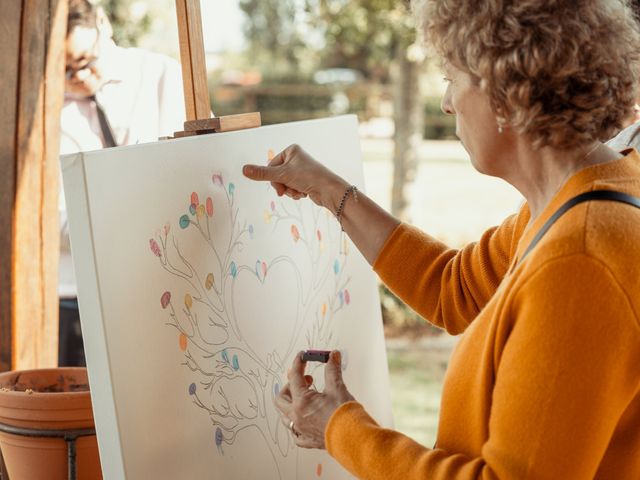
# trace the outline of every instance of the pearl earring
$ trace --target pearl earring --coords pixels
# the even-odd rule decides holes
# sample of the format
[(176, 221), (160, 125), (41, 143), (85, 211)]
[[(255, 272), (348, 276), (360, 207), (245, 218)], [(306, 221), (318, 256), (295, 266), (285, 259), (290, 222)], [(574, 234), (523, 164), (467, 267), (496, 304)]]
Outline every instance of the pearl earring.
[(500, 124), (498, 124), (498, 133), (501, 134), (503, 133), (503, 126)]

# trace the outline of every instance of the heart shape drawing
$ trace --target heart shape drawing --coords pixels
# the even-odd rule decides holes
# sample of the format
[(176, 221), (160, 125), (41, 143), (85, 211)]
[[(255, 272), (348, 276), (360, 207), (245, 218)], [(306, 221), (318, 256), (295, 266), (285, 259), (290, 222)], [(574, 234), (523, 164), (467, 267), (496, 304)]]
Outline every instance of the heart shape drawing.
[(303, 310), (301, 306), (301, 293), (298, 281), (299, 272), (291, 260), (281, 258), (272, 264), (265, 262), (265, 269), (242, 267), (237, 270), (232, 289), (233, 317), (242, 338), (252, 352), (261, 360), (266, 363), (268, 358), (273, 355), (281, 362), (286, 361), (293, 350), (296, 333), (303, 319)]

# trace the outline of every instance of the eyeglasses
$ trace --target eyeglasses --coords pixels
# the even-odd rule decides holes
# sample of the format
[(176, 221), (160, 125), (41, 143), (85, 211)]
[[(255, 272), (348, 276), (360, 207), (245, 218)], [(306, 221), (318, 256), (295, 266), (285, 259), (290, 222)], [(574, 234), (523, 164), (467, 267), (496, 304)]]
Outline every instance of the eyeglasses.
[(98, 61), (100, 52), (100, 40), (101, 34), (100, 29), (96, 26), (96, 39), (93, 45), (87, 54), (83, 55), (82, 59), (85, 61), (80, 65), (67, 65), (66, 67), (65, 74), (66, 80), (71, 80), (77, 73), (86, 69), (91, 69), (95, 66)]

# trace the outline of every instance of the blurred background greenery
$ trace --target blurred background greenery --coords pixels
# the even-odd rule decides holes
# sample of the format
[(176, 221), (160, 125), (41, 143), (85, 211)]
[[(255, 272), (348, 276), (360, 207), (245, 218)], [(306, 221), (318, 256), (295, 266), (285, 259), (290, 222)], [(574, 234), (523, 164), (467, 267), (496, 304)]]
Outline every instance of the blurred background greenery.
[[(521, 196), (510, 187), (494, 178), (480, 176), (473, 168), (465, 151), (455, 139), (455, 117), (444, 115), (439, 106), (445, 86), (437, 61), (422, 48), (408, 0), (202, 0), (203, 27), (212, 110), (218, 115), (260, 111), (264, 124), (278, 123), (352, 113), (359, 117), (367, 194), (399, 218), (411, 222), (455, 248), (477, 239), (486, 228), (495, 224), (518, 207)], [(456, 340), (426, 322), (382, 285), (380, 292), (392, 386), (392, 396), (396, 428), (429, 447), (435, 442), (441, 388), (448, 359)], [(122, 46), (136, 46), (178, 57), (178, 42), (174, 0), (104, 0), (100, 1), (113, 22), (115, 41)]]

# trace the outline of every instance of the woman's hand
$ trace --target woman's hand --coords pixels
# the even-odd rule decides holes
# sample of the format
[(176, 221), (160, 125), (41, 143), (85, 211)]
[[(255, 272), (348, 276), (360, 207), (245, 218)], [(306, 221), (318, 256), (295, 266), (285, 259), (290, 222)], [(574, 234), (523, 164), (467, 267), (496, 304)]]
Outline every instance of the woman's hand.
[(323, 393), (311, 388), (313, 380), (312, 376), (304, 374), (306, 363), (302, 359), (300, 354), (296, 355), (291, 369), (288, 374), (289, 383), (281, 390), (275, 401), (277, 408), (283, 413), (286, 426), (291, 429), (297, 446), (307, 448), (325, 448), (325, 431), (330, 418), (340, 405), (354, 399), (343, 383), (340, 352), (332, 351), (328, 362), (325, 366), (325, 387)]
[(270, 181), (279, 196), (286, 195), (297, 200), (308, 196), (317, 204), (325, 207), (335, 213), (342, 195), (349, 184), (326, 167), (314, 159), (298, 145), (291, 145), (272, 159), (267, 166), (245, 165), (243, 169), (244, 175), (253, 180)]

